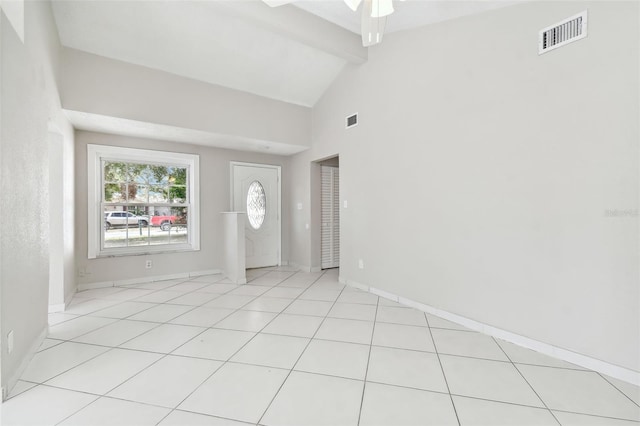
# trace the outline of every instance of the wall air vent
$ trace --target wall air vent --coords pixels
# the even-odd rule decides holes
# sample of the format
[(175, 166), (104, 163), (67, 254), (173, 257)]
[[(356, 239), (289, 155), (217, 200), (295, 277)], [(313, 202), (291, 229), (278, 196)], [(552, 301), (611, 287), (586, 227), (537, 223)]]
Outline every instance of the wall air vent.
[(349, 128), (354, 127), (358, 125), (358, 114), (356, 113), (346, 117), (346, 126), (344, 127)]
[(543, 29), (539, 33), (539, 55), (549, 51), (586, 37), (587, 35), (587, 10), (581, 13), (566, 19), (558, 23)]

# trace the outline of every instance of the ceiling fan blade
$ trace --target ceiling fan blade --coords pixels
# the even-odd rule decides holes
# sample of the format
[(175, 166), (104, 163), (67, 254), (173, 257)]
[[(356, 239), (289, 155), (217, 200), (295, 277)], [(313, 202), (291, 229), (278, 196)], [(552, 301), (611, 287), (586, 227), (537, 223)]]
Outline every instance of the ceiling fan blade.
[(382, 40), (386, 23), (386, 16), (376, 17), (371, 17), (372, 9), (372, 0), (364, 0), (364, 3), (362, 11), (361, 25), (361, 29), (363, 46), (366, 47), (380, 43)]
[(274, 7), (280, 6), (291, 3), (295, 0), (261, 0), (269, 6), (272, 7)]

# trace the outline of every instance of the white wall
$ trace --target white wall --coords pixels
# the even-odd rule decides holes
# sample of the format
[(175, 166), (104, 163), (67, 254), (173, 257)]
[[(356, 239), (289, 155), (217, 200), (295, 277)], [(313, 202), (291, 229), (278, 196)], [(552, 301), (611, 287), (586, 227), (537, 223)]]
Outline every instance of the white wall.
[(64, 108), (71, 110), (150, 123), (154, 123), (256, 140), (283, 143), (306, 148), (310, 140), (311, 112), (309, 108), (277, 101), (243, 92), (190, 79), (165, 72), (102, 57), (65, 47), (62, 59), (63, 73), (60, 89)]
[[(66, 141), (73, 141), (72, 130), (61, 112), (56, 85), (57, 58), (60, 48), (49, 2), (26, 1), (24, 7), (24, 44), (2, 15), (1, 51), (2, 55), (1, 88), (2, 96), (0, 162), (0, 198), (0, 233), (2, 237), (0, 241), (0, 281), (1, 303), (0, 329), (3, 351), (1, 357), (2, 385), (4, 390), (13, 384), (46, 327), (49, 283), (49, 168), (48, 125), (51, 121), (60, 129)], [(14, 331), (15, 346), (11, 355), (6, 352), (7, 334)]]
[[(221, 212), (230, 210), (230, 161), (236, 161), (277, 165), (282, 167), (282, 190), (283, 198), (282, 231), (282, 260), (287, 261), (289, 254), (289, 211), (284, 206), (289, 206), (289, 157), (220, 149), (187, 144), (136, 138), (81, 131), (76, 131), (76, 229), (76, 266), (85, 275), (76, 277), (78, 284), (94, 283), (217, 269), (223, 269), (224, 263), (222, 217)], [(170, 253), (139, 256), (131, 256), (91, 259), (87, 258), (87, 159), (86, 148), (87, 144), (98, 144), (198, 154), (200, 158), (200, 233), (201, 250), (193, 252)], [(153, 268), (145, 269), (144, 262), (148, 259), (153, 260)]]
[[(346, 69), (314, 109), (312, 150), (292, 157), (292, 205), (302, 199), (306, 210), (292, 210), (292, 253), (297, 264), (313, 264), (309, 233), (303, 226), (313, 218), (309, 210), (310, 161), (340, 153), (341, 199), (349, 202), (341, 211), (341, 274), (344, 278), (409, 298), (467, 318), (633, 370), (640, 371), (640, 309), (637, 214), (610, 218), (606, 211), (638, 209), (639, 77), (638, 2), (532, 2), (405, 32), (386, 35), (384, 43), (370, 50), (368, 63)], [(538, 30), (589, 8), (589, 37), (539, 57), (537, 50)], [(345, 131), (344, 118), (355, 111), (360, 113), (358, 126)], [(358, 269), (358, 259), (364, 260), (364, 269)]]

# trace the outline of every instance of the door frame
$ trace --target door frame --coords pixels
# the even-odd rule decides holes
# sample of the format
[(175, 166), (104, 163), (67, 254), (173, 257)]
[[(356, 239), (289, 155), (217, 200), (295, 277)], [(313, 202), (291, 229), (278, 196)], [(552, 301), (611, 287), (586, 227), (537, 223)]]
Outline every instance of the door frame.
[(238, 166), (274, 169), (277, 171), (277, 194), (278, 198), (277, 215), (277, 220), (278, 262), (278, 266), (282, 266), (282, 182), (281, 175), (282, 167), (277, 165), (262, 164), (258, 163), (253, 163), (234, 161), (230, 161), (229, 175), (230, 177), (230, 194), (229, 198), (230, 202), (230, 211), (234, 211), (234, 167)]

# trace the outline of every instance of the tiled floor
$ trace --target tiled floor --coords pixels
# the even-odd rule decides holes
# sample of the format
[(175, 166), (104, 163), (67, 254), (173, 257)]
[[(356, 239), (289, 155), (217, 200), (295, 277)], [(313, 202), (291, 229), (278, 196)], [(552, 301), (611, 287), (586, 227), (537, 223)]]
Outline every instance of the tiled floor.
[(50, 333), (2, 409), (2, 425), (244, 425), (477, 425), (640, 425), (640, 388), (466, 329), (455, 324), (339, 284), (336, 270), (310, 274), (278, 269), (249, 270), (249, 285), (235, 286), (216, 275), (78, 292), (66, 313), (50, 315)]

